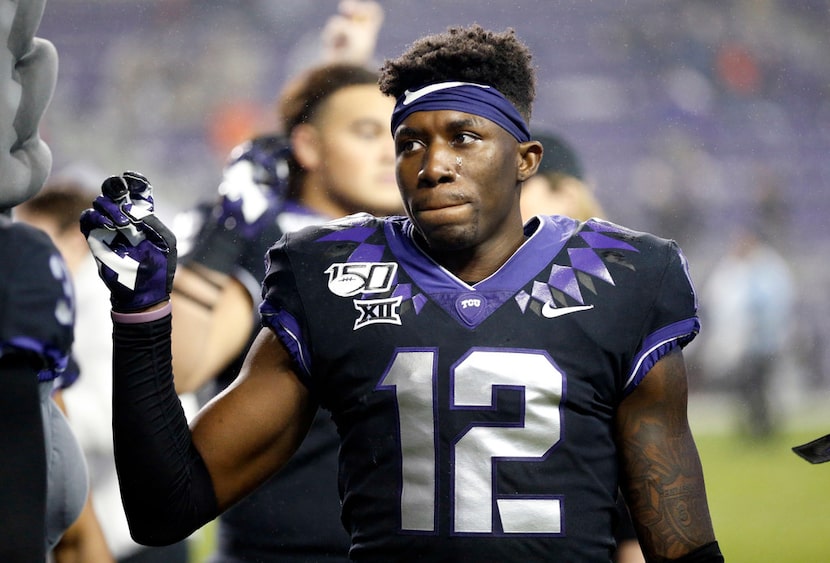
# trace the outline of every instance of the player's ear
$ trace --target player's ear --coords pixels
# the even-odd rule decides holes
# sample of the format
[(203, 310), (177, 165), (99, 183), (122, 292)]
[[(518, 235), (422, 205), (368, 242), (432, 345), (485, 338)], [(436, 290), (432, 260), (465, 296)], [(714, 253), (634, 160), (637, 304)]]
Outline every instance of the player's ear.
[(519, 143), (517, 153), (518, 164), (517, 179), (521, 182), (531, 177), (536, 173), (541, 162), (543, 152), (543, 148), (540, 142), (531, 140), (527, 142)]
[(319, 136), (319, 132), (313, 125), (303, 123), (294, 127), (291, 132), (290, 139), (292, 154), (299, 165), (306, 170), (315, 170), (320, 164), (322, 157)]

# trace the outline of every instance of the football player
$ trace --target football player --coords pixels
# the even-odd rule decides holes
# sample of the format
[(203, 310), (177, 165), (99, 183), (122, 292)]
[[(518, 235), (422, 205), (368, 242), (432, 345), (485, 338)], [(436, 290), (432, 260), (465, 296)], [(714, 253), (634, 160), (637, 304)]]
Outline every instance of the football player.
[(529, 49), (509, 30), (498, 34), (474, 25), (423, 38), (382, 68), (381, 90), (397, 99), (391, 126), (397, 153), (397, 178), (407, 216), (383, 218), (360, 214), (286, 235), (269, 251), (261, 311), (263, 325), (234, 384), (203, 408), (188, 428), (173, 390), (170, 356), (170, 294), (175, 267), (173, 238), (152, 212), (150, 183), (135, 172), (107, 178), (93, 208), (82, 215), (82, 227), (102, 264), (101, 275), (112, 294), (114, 325), (114, 429), (123, 496), (134, 535), (145, 543), (175, 542), (228, 508), (281, 469), (301, 443), (319, 405), (331, 413), (340, 437), (339, 473), (343, 522), (351, 537), (350, 558), (360, 561), (556, 560), (609, 561), (614, 545), (612, 523), (618, 486), (624, 490), (647, 557), (654, 561), (723, 561), (709, 515), (700, 461), (686, 417), (687, 384), (682, 349), (698, 332), (696, 300), (683, 255), (675, 243), (600, 220), (582, 222), (559, 216), (542, 216), (523, 225), (519, 202), (521, 184), (535, 173), (544, 150), (528, 131), (535, 81)]

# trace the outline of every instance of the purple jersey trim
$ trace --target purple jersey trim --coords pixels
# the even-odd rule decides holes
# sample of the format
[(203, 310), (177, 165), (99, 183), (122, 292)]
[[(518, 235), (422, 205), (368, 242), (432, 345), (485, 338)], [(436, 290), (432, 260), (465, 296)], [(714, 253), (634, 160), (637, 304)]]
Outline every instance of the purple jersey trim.
[(69, 362), (69, 356), (55, 347), (29, 337), (21, 336), (11, 339), (0, 346), (0, 356), (7, 354), (10, 350), (31, 352), (42, 358), (47, 365), (38, 373), (38, 382), (51, 381), (57, 379), (65, 370)]
[(625, 396), (636, 388), (651, 368), (663, 357), (678, 346), (682, 347), (689, 343), (699, 332), (700, 324), (698, 317), (694, 317), (673, 323), (658, 330), (645, 338), (643, 344), (634, 359), (633, 367), (626, 381), (623, 391)]
[[(539, 216), (526, 224), (525, 233), (529, 238), (501, 268), (489, 277), (473, 285), (467, 284), (436, 263), (412, 239), (413, 225), (407, 220), (399, 231), (392, 222), (387, 222), (384, 227), (389, 247), (401, 266), (420, 289), (438, 304), (448, 314), (460, 323), (473, 329), (487, 319), (492, 313), (517, 294), (526, 283), (549, 265), (550, 259), (558, 253), (579, 226), (575, 220), (558, 216)], [(479, 295), (485, 304), (481, 312), (474, 317), (464, 317), (457, 305), (460, 294)]]
[(299, 324), (293, 316), (284, 310), (277, 310), (266, 300), (259, 306), (262, 317), (262, 324), (272, 329), (288, 351), (297, 367), (303, 372), (298, 375), (308, 386), (311, 376), (310, 355), (301, 338), (301, 329)]

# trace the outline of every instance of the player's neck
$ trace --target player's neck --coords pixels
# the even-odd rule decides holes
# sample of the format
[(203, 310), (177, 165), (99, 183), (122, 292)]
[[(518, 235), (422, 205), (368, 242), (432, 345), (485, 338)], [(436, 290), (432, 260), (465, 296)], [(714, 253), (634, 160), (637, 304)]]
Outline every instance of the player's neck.
[(471, 285), (479, 282), (487, 278), (499, 270), (522, 245), (526, 239), (523, 232), (519, 231), (517, 237), (503, 237), (465, 250), (443, 250), (431, 248), (422, 236), (416, 233), (416, 242), (430, 257), (458, 278)]

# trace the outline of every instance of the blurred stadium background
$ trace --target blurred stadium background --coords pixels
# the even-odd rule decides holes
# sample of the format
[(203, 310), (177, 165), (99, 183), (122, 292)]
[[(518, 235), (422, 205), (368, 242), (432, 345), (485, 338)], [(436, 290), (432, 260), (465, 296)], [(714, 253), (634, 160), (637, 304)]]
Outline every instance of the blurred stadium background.
[[(383, 0), (386, 17), (378, 42), (377, 60), (396, 55), (412, 40), (450, 25), (476, 23), (497, 30), (512, 26), (533, 51), (538, 69), (538, 94), (532, 127), (561, 133), (575, 145), (610, 219), (677, 240), (691, 260), (695, 282), (703, 282), (716, 259), (725, 253), (738, 226), (760, 222), (797, 271), (799, 304), (795, 359), (802, 368), (801, 382), (808, 387), (828, 386), (830, 299), (825, 298), (830, 279), (830, 218), (830, 0), (631, 0), (616, 2), (573, 0), (438, 0), (431, 2)], [(227, 150), (246, 136), (274, 128), (273, 101), (283, 82), (317, 57), (319, 29), (336, 9), (337, 0), (53, 0), (48, 3), (39, 34), (55, 42), (61, 57), (58, 86), (42, 131), (54, 151), (55, 171), (83, 167), (107, 174), (133, 167), (146, 173), (156, 185), (162, 218), (213, 195)]]
[[(386, 12), (376, 57), (396, 56), (412, 40), (451, 25), (477, 23), (492, 29), (514, 28), (533, 51), (538, 71), (537, 103), (531, 127), (563, 134), (578, 150), (599, 197), (612, 220), (679, 241), (689, 258), (695, 283), (702, 284), (740, 226), (760, 224), (795, 270), (798, 297), (793, 348), (774, 384), (776, 407), (787, 432), (830, 432), (830, 298), (830, 218), (830, 0), (628, 0), (624, 2), (576, 0), (380, 0)], [(70, 168), (91, 170), (98, 177), (132, 167), (147, 174), (154, 183), (163, 219), (214, 194), (228, 148), (250, 135), (274, 128), (273, 99), (286, 79), (317, 58), (319, 29), (336, 9), (337, 0), (49, 0), (39, 34), (56, 44), (61, 58), (58, 86), (42, 130), (54, 153), (56, 173)], [(735, 405), (711, 388), (696, 366), (694, 343), (690, 345), (693, 425), (705, 431), (730, 428)], [(812, 495), (830, 499), (827, 479)]]

